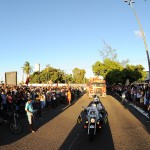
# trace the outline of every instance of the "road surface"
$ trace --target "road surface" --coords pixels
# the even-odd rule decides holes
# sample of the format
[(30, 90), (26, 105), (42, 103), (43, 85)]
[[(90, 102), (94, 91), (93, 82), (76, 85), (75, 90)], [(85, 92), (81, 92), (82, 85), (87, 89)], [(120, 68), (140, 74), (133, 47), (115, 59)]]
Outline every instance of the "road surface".
[(82, 113), (84, 115), (82, 111), (82, 106), (88, 106), (91, 101), (85, 93), (83, 96), (72, 105), (67, 107), (63, 105), (59, 106), (58, 108), (47, 111), (45, 113), (42, 120), (36, 120), (36, 126), (38, 127), (38, 131), (35, 133), (29, 133), (27, 125), (28, 125), (26, 117), (20, 120), (22, 124), (23, 128), (22, 133), (18, 135), (14, 135), (9, 131), (7, 127), (0, 126), (0, 150), (52, 150), (113, 150), (150, 150), (150, 124), (146, 122), (146, 118), (139, 113), (131, 106), (124, 106), (117, 100), (113, 96), (109, 95), (105, 98), (101, 98), (101, 100), (106, 109), (108, 113), (108, 121), (102, 131), (95, 136), (93, 141), (89, 142), (88, 136), (83, 127), (83, 122), (77, 125), (77, 119), (79, 114)]

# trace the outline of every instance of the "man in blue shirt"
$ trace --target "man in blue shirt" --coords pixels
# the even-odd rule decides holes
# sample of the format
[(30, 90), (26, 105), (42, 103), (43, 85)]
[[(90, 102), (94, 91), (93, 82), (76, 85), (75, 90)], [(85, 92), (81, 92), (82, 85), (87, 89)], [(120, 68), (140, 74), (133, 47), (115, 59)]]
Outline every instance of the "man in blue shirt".
[(29, 128), (30, 132), (36, 132), (35, 128), (34, 130), (33, 127), (33, 116), (36, 110), (33, 109), (33, 102), (35, 102), (31, 99), (30, 95), (27, 99), (26, 105), (25, 106), (25, 110), (27, 113), (28, 120), (29, 124)]

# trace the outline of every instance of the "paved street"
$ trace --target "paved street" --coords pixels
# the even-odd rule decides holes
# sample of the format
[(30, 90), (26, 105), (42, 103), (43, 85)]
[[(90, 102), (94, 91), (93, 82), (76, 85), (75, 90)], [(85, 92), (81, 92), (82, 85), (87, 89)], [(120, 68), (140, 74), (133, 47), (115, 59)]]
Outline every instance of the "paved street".
[(37, 120), (36, 123), (38, 130), (36, 133), (28, 133), (27, 122), (26, 118), (22, 119), (21, 122), (23, 126), (23, 132), (18, 135), (14, 135), (9, 131), (7, 127), (0, 126), (0, 149), (11, 150), (25, 150), (29, 149), (36, 150), (59, 150), (57, 149), (64, 150), (86, 150), (90, 149), (97, 150), (101, 149), (104, 150), (118, 150), (122, 149), (127, 150), (148, 150), (150, 146), (150, 124), (146, 122), (146, 118), (143, 116), (135, 109), (131, 106), (123, 106), (120, 102), (110, 95), (105, 98), (100, 99), (108, 112), (109, 117), (108, 118), (108, 122), (102, 131), (95, 136), (94, 141), (90, 142), (88, 141), (88, 137), (87, 133), (83, 130), (83, 126), (82, 122), (78, 125), (76, 123), (78, 115), (83, 111), (82, 106), (87, 106), (91, 101), (85, 93), (79, 100), (77, 100), (74, 104), (67, 108), (63, 108), (66, 106), (60, 106), (57, 108), (46, 111), (42, 120)]

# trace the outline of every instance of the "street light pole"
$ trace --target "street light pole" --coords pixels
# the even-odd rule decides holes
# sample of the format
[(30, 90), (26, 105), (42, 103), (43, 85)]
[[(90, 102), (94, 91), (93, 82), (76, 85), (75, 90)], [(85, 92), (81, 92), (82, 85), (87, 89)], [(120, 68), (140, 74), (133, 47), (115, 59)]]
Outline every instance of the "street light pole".
[(136, 12), (135, 11), (134, 7), (133, 7), (132, 3), (134, 3), (134, 0), (124, 0), (124, 2), (128, 2), (128, 3), (131, 7), (133, 11), (139, 26), (140, 30), (140, 31), (142, 35), (143, 40), (146, 51), (148, 63), (149, 73), (149, 79), (147, 80), (150, 80), (150, 62), (148, 48), (145, 35), (142, 28), (141, 24)]

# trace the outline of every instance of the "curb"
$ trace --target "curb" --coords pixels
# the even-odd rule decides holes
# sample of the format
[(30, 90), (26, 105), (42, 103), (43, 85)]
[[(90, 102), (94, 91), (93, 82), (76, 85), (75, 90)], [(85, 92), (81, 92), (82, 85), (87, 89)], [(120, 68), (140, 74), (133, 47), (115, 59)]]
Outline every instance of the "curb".
[[(147, 113), (139, 107), (138, 107), (135, 105), (129, 102), (128, 106), (129, 105), (133, 107), (143, 115), (148, 118), (149, 118), (148, 113)], [(116, 93), (116, 95), (120, 96), (121, 99), (121, 96), (120, 95)]]
[(133, 107), (146, 117), (149, 118), (148, 115), (148, 113), (147, 113), (140, 108), (130, 103), (129, 105), (131, 105)]

